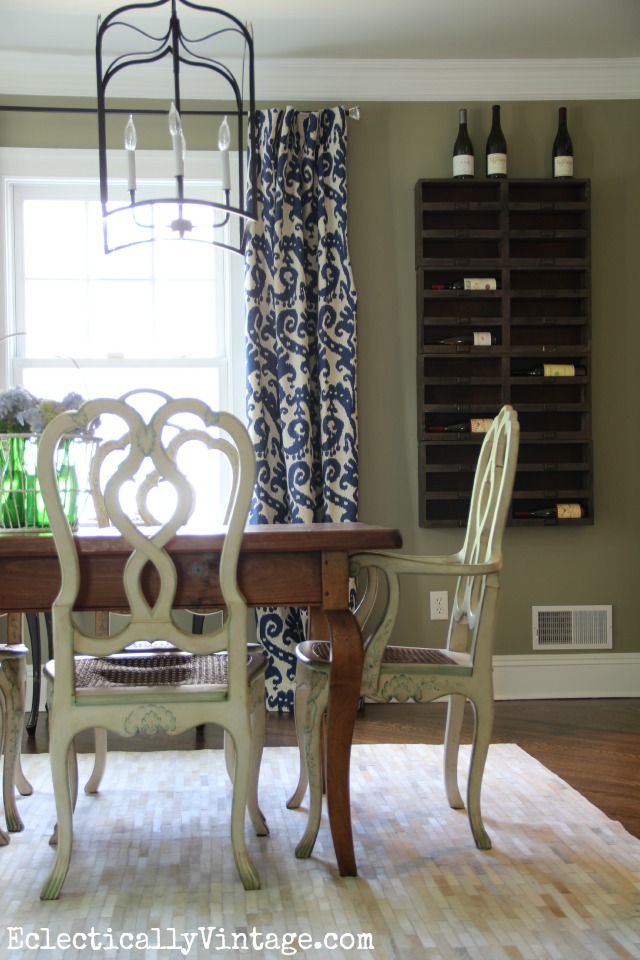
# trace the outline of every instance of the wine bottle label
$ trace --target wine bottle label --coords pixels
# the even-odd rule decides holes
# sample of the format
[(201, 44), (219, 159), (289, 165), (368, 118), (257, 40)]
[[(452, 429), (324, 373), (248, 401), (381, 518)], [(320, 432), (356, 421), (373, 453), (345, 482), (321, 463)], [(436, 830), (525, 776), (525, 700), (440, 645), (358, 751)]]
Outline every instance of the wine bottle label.
[(464, 290), (496, 290), (497, 287), (496, 278), (464, 278)]
[(556, 504), (557, 514), (558, 519), (574, 519), (582, 517), (582, 509), (580, 504), (572, 503), (560, 503)]
[(493, 423), (493, 419), (487, 418), (472, 418), (470, 421), (471, 433), (487, 433)]
[(554, 177), (573, 177), (573, 156), (558, 156), (554, 158)]
[(491, 336), (490, 332), (473, 332), (473, 346), (491, 346)]
[(546, 377), (562, 377), (575, 376), (575, 365), (571, 364), (543, 364), (543, 375)]
[(495, 175), (497, 174), (506, 175), (507, 171), (507, 155), (503, 153), (491, 153), (487, 155), (487, 175)]
[(474, 177), (474, 156), (470, 155), (457, 155), (453, 157), (453, 177)]

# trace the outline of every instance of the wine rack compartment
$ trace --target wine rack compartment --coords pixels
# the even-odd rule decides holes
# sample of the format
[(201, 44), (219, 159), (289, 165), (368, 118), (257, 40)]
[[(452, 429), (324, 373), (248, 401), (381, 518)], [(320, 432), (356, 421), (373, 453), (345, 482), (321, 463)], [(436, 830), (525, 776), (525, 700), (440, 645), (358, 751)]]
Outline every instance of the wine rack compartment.
[(591, 428), (591, 358), (590, 187), (589, 180), (420, 180), (416, 185), (417, 377), (421, 526), (465, 526), (478, 452), (488, 423), (506, 402), (519, 411), (520, 450), (509, 524), (526, 526), (590, 524), (594, 523)]

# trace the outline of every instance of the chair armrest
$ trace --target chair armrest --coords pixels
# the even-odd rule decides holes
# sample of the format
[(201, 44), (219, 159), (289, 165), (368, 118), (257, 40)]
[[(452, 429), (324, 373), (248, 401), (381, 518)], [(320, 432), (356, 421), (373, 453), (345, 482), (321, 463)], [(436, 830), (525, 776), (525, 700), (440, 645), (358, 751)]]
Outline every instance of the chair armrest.
[(390, 551), (371, 551), (364, 553), (355, 554), (350, 557), (350, 576), (356, 576), (364, 567), (373, 566), (397, 574), (443, 575), (454, 576), (481, 576), (497, 572), (502, 568), (502, 559), (483, 563), (465, 563), (459, 554), (447, 556), (435, 556), (417, 557), (400, 554)]

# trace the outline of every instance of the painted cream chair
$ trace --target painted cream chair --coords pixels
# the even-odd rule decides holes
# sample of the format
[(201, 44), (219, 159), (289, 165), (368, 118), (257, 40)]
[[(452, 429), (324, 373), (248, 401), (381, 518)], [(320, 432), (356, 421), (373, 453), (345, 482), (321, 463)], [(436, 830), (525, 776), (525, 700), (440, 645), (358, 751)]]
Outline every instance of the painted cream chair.
[[(452, 556), (414, 557), (382, 552), (363, 553), (350, 558), (353, 577), (367, 580), (364, 598), (357, 612), (366, 646), (361, 696), (380, 702), (413, 700), (421, 703), (449, 696), (444, 759), (444, 777), (448, 802), (454, 808), (464, 807), (458, 786), (458, 755), (465, 700), (473, 702), (475, 725), (467, 788), (467, 810), (476, 847), (488, 850), (492, 845), (482, 823), (480, 801), (482, 779), (492, 732), (494, 707), (492, 657), (498, 610), (503, 533), (511, 499), (518, 451), (519, 429), (516, 413), (506, 405), (499, 413), (483, 441), (476, 469), (465, 537), (461, 550)], [(321, 728), (327, 704), (331, 649), (327, 641), (310, 639), (298, 645), (295, 705), (298, 741), (300, 748), (300, 778), (287, 807), (298, 808), (310, 783), (310, 804), (306, 830), (295, 852), (300, 859), (311, 856), (320, 824), (322, 800)], [(445, 649), (388, 645), (395, 623), (400, 601), (400, 578), (406, 575), (414, 577), (457, 576)], [(426, 594), (421, 609), (429, 609)], [(380, 593), (384, 602), (380, 613)], [(369, 626), (372, 616), (377, 626)]]
[[(127, 447), (128, 441), (125, 435), (99, 444), (91, 461), (89, 475), (89, 489), (98, 527), (103, 528), (110, 526), (110, 519), (104, 501), (101, 479), (106, 468), (107, 474), (114, 469), (113, 458), (116, 464)], [(159, 525), (149, 500), (164, 482), (159, 470), (153, 468), (139, 484), (135, 498), (137, 512), (143, 525), (151, 527)], [(202, 443), (206, 448), (223, 450), (230, 445), (223, 437), (215, 437), (181, 428), (173, 424), (168, 428), (174, 435), (167, 441), (167, 452), (173, 461), (177, 460), (182, 447), (195, 439)], [(98, 793), (106, 768), (108, 747), (107, 729), (97, 727), (94, 733), (95, 750), (93, 768), (84, 788), (86, 794)], [(119, 398), (134, 406), (147, 417), (151, 408), (171, 399), (170, 394), (156, 389), (147, 388), (130, 390)], [(171, 643), (157, 640), (152, 642), (137, 641), (130, 645), (127, 652), (145, 654), (151, 651), (159, 655), (174, 649)], [(239, 469), (236, 457), (232, 454), (227, 456), (231, 474), (231, 486), (224, 522), (228, 523), (239, 478)], [(202, 611), (191, 613), (193, 634), (203, 634), (205, 622), (220, 621), (218, 610)], [(98, 611), (95, 615), (95, 628), (98, 636), (107, 636), (111, 629), (112, 616), (106, 611)], [(225, 754), (231, 775), (233, 759), (232, 746), (225, 735)]]
[[(244, 825), (246, 807), (258, 834), (269, 833), (258, 806), (257, 787), (265, 724), (264, 680), (265, 656), (247, 641), (247, 609), (237, 584), (237, 563), (255, 477), (255, 457), (247, 432), (237, 419), (227, 413), (216, 413), (198, 400), (167, 400), (147, 420), (125, 400), (95, 400), (56, 418), (45, 430), (40, 440), (38, 466), (42, 492), (61, 564), (61, 588), (52, 608), (54, 658), (45, 668), (49, 689), (50, 754), (57, 819), (55, 862), (41, 892), (41, 899), (57, 899), (69, 868), (73, 839), (73, 812), (77, 791), (77, 767), (73, 742), (76, 733), (89, 728), (105, 728), (131, 737), (142, 730), (176, 734), (202, 723), (220, 724), (232, 742), (234, 759), (231, 840), (238, 873), (246, 889), (259, 889), (259, 877), (246, 849)], [(123, 578), (131, 616), (121, 629), (104, 636), (83, 630), (74, 616), (74, 603), (81, 582), (75, 541), (60, 503), (54, 467), (56, 445), (65, 434), (88, 428), (97, 419), (120, 418), (120, 434), (131, 441), (116, 472), (104, 481), (103, 500), (110, 521), (132, 547)], [(195, 504), (195, 492), (167, 450), (173, 431), (168, 425), (186, 417), (196, 423), (191, 440), (214, 448), (207, 453), (225, 458), (238, 480), (228, 482), (233, 502), (218, 571), (225, 612), (223, 626), (210, 634), (196, 635), (178, 625), (172, 611), (177, 583), (176, 569), (164, 546), (191, 519)], [(125, 490), (146, 478), (155, 468), (175, 492), (175, 501), (157, 526), (147, 527), (125, 501)], [(140, 655), (126, 650), (134, 641), (159, 641), (172, 644), (176, 652)], [(150, 562), (156, 569), (160, 585), (157, 597), (145, 598), (141, 583), (142, 570)], [(221, 443), (209, 442), (224, 433)]]

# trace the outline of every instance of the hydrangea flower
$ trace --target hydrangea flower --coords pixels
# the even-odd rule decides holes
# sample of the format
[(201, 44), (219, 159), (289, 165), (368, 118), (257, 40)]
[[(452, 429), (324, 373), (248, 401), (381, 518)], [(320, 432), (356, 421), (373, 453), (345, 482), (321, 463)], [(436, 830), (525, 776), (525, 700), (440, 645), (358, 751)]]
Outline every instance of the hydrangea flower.
[(63, 411), (76, 409), (83, 401), (82, 395), (72, 392), (66, 395), (62, 401), (49, 400), (37, 398), (22, 386), (16, 386), (0, 393), (0, 433), (32, 433), (39, 434), (54, 417)]

